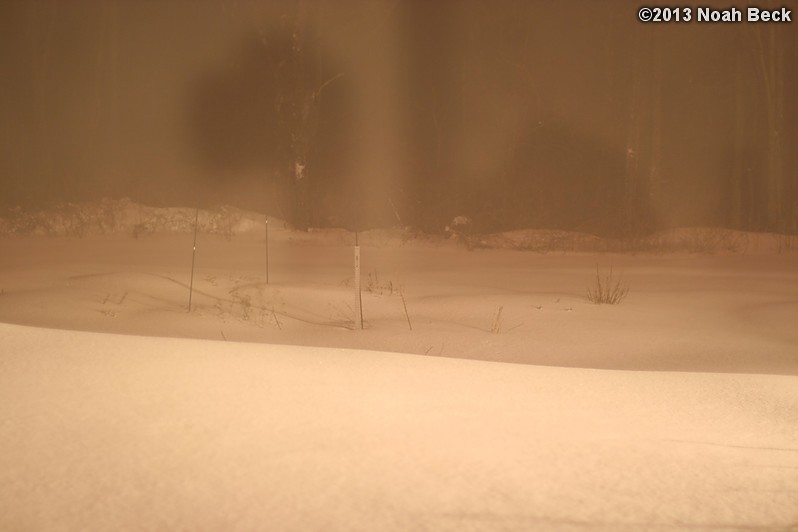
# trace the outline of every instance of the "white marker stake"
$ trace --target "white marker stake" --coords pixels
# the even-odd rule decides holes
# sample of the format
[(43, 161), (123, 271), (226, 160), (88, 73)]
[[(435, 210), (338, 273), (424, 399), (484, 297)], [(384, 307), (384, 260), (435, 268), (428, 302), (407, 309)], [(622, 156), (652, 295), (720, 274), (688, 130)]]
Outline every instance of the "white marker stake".
[(269, 223), (268, 216), (266, 216), (266, 231), (265, 236), (266, 258), (266, 284), (269, 285), (269, 241), (268, 237), (269, 235)]
[(197, 241), (198, 219), (198, 207), (197, 205), (195, 212), (194, 236), (193, 240), (192, 257), (191, 269), (190, 286), (190, 290), (188, 306), (188, 311), (190, 314), (192, 303), (193, 289), (194, 269), (195, 265), (196, 245)]
[(358, 244), (358, 238), (356, 232), (356, 244), (354, 248), (354, 274), (355, 296), (355, 311), (356, 329), (363, 329), (362, 301), (361, 296), (360, 262), (360, 247)]

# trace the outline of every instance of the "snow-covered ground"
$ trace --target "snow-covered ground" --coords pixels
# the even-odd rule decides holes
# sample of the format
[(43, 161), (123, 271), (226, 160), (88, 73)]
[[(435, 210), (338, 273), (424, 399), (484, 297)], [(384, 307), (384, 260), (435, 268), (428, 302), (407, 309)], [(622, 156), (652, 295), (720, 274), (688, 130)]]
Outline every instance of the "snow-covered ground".
[(0, 391), (0, 527), (4, 530), (522, 530), (740, 530), (794, 530), (798, 523), (798, 386), (791, 376), (678, 372), (644, 372), (555, 368), (362, 351), (113, 335), (0, 325), (3, 349)]
[[(687, 231), (658, 237), (697, 242), (699, 252), (714, 242), (713, 254), (586, 252), (581, 236), (529, 231), (470, 238), (477, 248), (400, 231), (361, 234), (364, 330), (355, 330), (352, 234), (342, 231), (295, 232), (270, 219), (268, 284), (263, 220), (244, 214), (199, 213), (204, 230), (198, 237), (191, 313), (187, 312), (194, 212), (131, 209), (99, 230), (85, 215), (81, 231), (17, 230), (7, 221), (0, 242), (0, 529), (5, 530), (648, 530), (797, 530), (798, 526), (798, 260), (792, 241), (764, 235)], [(593, 305), (585, 297), (598, 268), (603, 276), (611, 268), (630, 292), (621, 305)], [(570, 247), (584, 251), (542, 253), (483, 247), (549, 250)]]

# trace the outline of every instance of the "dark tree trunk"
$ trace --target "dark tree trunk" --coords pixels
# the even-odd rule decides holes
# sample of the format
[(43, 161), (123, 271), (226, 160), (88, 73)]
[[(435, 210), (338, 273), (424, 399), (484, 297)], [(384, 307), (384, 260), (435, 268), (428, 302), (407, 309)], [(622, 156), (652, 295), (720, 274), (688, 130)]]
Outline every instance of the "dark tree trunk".
[(785, 231), (787, 224), (787, 214), (784, 206), (785, 198), (784, 191), (785, 177), (783, 156), (784, 118), (784, 88), (783, 63), (784, 51), (781, 45), (781, 35), (774, 25), (753, 27), (765, 101), (767, 132), (766, 184), (767, 188), (766, 219), (767, 229)]
[(731, 228), (740, 229), (750, 226), (751, 220), (743, 216), (744, 211), (748, 211), (743, 193), (744, 189), (743, 184), (747, 163), (744, 157), (745, 147), (745, 87), (744, 68), (742, 57), (738, 54), (735, 63), (734, 111), (734, 128), (733, 147), (727, 209), (727, 223)]

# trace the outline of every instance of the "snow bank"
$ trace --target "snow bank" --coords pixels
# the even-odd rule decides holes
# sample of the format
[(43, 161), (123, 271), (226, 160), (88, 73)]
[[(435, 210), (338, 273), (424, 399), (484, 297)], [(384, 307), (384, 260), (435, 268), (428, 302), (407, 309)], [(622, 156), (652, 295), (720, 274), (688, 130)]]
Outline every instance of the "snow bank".
[[(798, 252), (798, 235), (741, 232), (719, 228), (683, 228), (673, 229), (634, 239), (611, 239), (576, 231), (540, 229), (528, 229), (486, 234), (472, 233), (470, 219), (464, 216), (456, 216), (440, 235), (426, 234), (411, 227), (400, 227), (364, 230), (360, 234), (360, 245), (374, 247), (430, 246), (443, 247), (460, 246), (470, 249), (507, 249), (540, 252), (638, 252), (671, 253), (676, 252), (703, 253)], [(82, 237), (88, 235), (124, 233), (137, 237), (163, 232), (193, 232), (196, 214), (194, 208), (182, 207), (157, 208), (135, 203), (127, 199), (117, 200), (105, 199), (99, 202), (83, 203), (61, 203), (49, 209), (32, 212), (12, 208), (0, 222), (0, 235), (38, 235)], [(198, 214), (198, 228), (201, 233), (219, 234), (229, 238), (235, 235), (263, 235), (267, 219), (264, 215), (228, 206), (219, 206), (209, 210), (201, 209)], [(297, 243), (311, 243), (315, 245), (353, 245), (354, 232), (340, 228), (318, 228), (307, 231), (293, 231), (286, 221), (269, 216), (269, 230), (291, 232), (286, 238)]]
[[(62, 203), (50, 209), (29, 212), (13, 208), (4, 219), (0, 219), (0, 234), (27, 235), (78, 236), (117, 233), (127, 233), (135, 237), (160, 232), (193, 232), (196, 218), (199, 231), (204, 233), (221, 234), (229, 237), (236, 234), (263, 233), (265, 229), (266, 219), (263, 215), (228, 206), (220, 206), (210, 210), (200, 209), (198, 214), (194, 208), (180, 207), (158, 208), (135, 203), (127, 199), (117, 200), (106, 199), (99, 202), (87, 203)], [(285, 229), (288, 225), (282, 220), (270, 218), (270, 229)]]

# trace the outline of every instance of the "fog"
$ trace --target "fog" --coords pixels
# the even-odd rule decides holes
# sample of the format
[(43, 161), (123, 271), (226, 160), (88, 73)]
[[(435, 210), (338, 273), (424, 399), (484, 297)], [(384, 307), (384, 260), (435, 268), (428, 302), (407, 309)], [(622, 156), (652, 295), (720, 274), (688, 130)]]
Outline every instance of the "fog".
[[(0, 8), (0, 530), (198, 530), (351, 531), (796, 530), (798, 515), (798, 238), (798, 35), (793, 22), (699, 22), (697, 3), (659, 12), (629, 1), (459, 0), (3, 0)], [(701, 2), (706, 17), (742, 16), (748, 5)], [(659, 13), (671, 22), (640, 22)]]
[(798, 114), (797, 93), (798, 39), (793, 23), (640, 23), (635, 2), (425, 1), (418, 0), (329, 2), (302, 0), (276, 2), (199, 1), (4, 1), (0, 7), (0, 71), (0, 202), (3, 208), (126, 197), (154, 205), (184, 206), (230, 204), (282, 217), (300, 228), (330, 226), (358, 229), (403, 225), (439, 232), (455, 216), (468, 216), (479, 232), (526, 228), (562, 228), (613, 236), (664, 228), (705, 225), (789, 233), (798, 230)]

